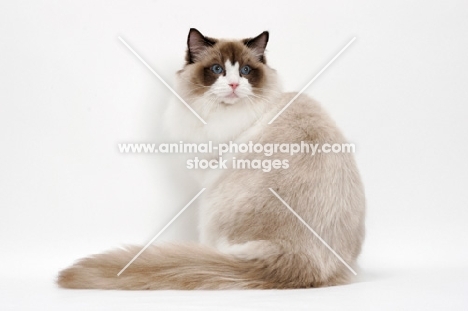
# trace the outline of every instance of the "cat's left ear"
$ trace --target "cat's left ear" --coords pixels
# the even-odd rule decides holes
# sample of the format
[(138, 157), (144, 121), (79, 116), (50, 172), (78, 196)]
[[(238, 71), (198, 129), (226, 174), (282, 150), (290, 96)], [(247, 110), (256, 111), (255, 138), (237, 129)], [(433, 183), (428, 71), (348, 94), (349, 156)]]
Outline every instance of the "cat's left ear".
[(266, 63), (266, 59), (264, 54), (268, 41), (269, 37), (269, 33), (268, 31), (264, 31), (259, 35), (253, 38), (244, 39), (243, 42), (245, 45), (251, 49), (253, 49), (260, 62), (265, 63)]
[(216, 43), (216, 40), (211, 38), (205, 37), (201, 32), (194, 28), (191, 28), (187, 39), (187, 47), (186, 60), (188, 64), (193, 63), (200, 59), (200, 56), (202, 56), (206, 49), (212, 46)]

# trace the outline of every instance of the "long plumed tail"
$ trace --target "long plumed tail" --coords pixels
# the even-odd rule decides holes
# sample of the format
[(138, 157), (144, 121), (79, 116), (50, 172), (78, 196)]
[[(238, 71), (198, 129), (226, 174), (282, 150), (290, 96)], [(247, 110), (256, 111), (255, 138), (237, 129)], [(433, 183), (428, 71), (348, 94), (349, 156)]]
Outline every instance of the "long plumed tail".
[(95, 289), (125, 289), (132, 290), (155, 289), (236, 289), (259, 288), (272, 288), (291, 287), (286, 284), (278, 284), (277, 280), (273, 282), (266, 279), (265, 272), (266, 262), (259, 260), (243, 260), (208, 247), (192, 244), (175, 244), (160, 246), (152, 246), (147, 249), (119, 276), (117, 274), (134, 256), (139, 251), (139, 247), (131, 247), (124, 250), (119, 249), (80, 260), (72, 266), (60, 272), (57, 282), (61, 287), (70, 288)]

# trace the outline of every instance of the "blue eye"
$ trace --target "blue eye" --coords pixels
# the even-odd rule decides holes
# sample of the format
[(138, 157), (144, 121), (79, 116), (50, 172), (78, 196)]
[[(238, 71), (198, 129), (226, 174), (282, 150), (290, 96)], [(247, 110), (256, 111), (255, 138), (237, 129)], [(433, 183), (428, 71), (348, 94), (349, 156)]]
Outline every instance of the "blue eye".
[(220, 74), (223, 73), (223, 69), (220, 65), (216, 64), (211, 66), (211, 71), (216, 74)]
[(250, 66), (246, 65), (242, 67), (240, 71), (242, 73), (240, 74), (247, 75), (252, 71), (250, 70), (252, 70)]

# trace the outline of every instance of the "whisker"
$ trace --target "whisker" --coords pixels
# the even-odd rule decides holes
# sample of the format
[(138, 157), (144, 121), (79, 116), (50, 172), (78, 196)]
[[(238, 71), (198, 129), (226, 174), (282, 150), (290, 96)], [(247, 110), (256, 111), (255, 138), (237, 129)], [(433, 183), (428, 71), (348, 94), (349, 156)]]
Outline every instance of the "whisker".
[(254, 103), (253, 102), (249, 96), (245, 97), (248, 99), (248, 103), (250, 104), (251, 110), (253, 113), (254, 117), (255, 117), (257, 122), (259, 122), (260, 119), (256, 112)]

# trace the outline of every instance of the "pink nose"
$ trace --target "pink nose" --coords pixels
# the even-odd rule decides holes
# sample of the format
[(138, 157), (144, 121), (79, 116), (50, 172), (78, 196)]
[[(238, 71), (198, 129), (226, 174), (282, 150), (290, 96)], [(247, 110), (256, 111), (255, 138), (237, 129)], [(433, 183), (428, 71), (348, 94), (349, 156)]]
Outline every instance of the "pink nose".
[(231, 86), (231, 87), (234, 91), (238, 86), (240, 84), (236, 83), (230, 83), (229, 86)]

